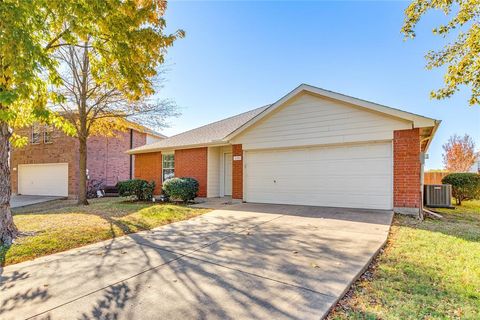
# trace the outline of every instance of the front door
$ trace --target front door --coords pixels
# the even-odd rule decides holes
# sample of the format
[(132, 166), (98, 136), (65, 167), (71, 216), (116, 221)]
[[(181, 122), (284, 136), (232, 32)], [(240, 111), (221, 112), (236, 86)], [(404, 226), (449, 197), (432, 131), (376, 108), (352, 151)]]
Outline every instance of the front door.
[(225, 153), (224, 156), (224, 195), (232, 195), (232, 154), (230, 153)]

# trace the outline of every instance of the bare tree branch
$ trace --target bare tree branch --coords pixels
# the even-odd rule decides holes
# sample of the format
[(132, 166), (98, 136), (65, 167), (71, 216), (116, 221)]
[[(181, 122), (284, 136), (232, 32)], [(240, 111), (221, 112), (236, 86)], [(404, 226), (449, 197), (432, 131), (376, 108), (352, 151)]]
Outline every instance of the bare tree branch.
[[(120, 120), (130, 121), (156, 128), (164, 128), (167, 124), (166, 120), (170, 117), (178, 116), (175, 104), (167, 100), (154, 100), (145, 98), (137, 101), (130, 101), (123, 91), (111, 85), (107, 82), (96, 78), (101, 76), (101, 70), (94, 74), (91, 69), (90, 59), (99, 59), (98, 49), (87, 40), (83, 44), (62, 45), (56, 56), (61, 65), (60, 77), (63, 85), (57, 89), (58, 93), (65, 97), (65, 101), (58, 104), (58, 108), (64, 117), (75, 126), (78, 135), (87, 137), (92, 134), (111, 134), (108, 130), (123, 129), (113, 124)], [(162, 78), (158, 77), (154, 81), (161, 89)], [(104, 121), (112, 121), (111, 125), (105, 125)]]

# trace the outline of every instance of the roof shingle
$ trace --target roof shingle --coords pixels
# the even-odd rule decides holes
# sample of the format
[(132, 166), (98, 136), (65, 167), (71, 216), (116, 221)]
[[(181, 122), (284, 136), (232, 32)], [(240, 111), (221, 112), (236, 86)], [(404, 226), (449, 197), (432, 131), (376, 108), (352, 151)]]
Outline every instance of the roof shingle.
[(231, 133), (268, 108), (271, 105), (267, 105), (215, 122), (178, 134), (158, 142), (132, 149), (129, 153), (136, 153), (151, 152), (164, 149), (188, 146), (200, 145), (213, 143), (217, 141), (219, 142)]

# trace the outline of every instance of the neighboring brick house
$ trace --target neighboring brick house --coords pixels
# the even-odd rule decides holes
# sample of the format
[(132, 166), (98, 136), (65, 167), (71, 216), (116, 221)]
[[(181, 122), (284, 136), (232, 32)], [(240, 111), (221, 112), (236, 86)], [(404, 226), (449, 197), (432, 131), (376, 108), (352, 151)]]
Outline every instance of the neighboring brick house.
[(152, 144), (132, 149), (128, 152), (135, 155), (135, 176), (147, 180), (155, 180), (157, 186), (155, 193), (160, 194), (162, 181), (173, 176), (196, 178), (200, 183), (199, 197), (217, 197), (230, 196), (241, 201), (252, 202), (391, 210), (407, 214), (418, 214), (422, 204), (422, 181), (424, 154), (427, 150), (439, 125), (440, 121), (303, 84), (273, 104), (250, 111), (188, 131)]
[[(79, 172), (78, 168), (79, 154), (79, 147), (78, 140), (65, 134), (61, 131), (47, 126), (36, 125), (30, 128), (21, 130), (17, 133), (29, 138), (27, 146), (12, 149), (10, 157), (12, 189), (13, 194), (47, 195), (76, 197), (78, 186)], [(159, 141), (167, 137), (135, 124), (136, 129), (131, 129), (125, 132), (117, 132), (114, 137), (91, 136), (88, 140), (87, 159), (88, 177), (92, 180), (102, 181), (107, 186), (113, 186), (119, 181), (133, 177), (134, 158), (125, 152), (130, 149)]]

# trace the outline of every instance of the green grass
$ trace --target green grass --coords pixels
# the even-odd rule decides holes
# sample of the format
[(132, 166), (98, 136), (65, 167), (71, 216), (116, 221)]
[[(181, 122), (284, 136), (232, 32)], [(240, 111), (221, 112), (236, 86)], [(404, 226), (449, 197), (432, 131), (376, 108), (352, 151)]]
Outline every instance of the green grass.
[(341, 302), (330, 316), (329, 319), (480, 319), (480, 201), (466, 201), (462, 206), (455, 209), (438, 209), (444, 217), (443, 221), (427, 219), (423, 222), (404, 216), (395, 217), (388, 243), (384, 251), (378, 258), (372, 269), (373, 277), (358, 281), (354, 287), (352, 294)]
[(15, 242), (10, 248), (0, 248), (0, 259), (6, 265), (17, 263), (53, 253), (59, 252), (130, 233), (150, 229), (173, 222), (187, 219), (209, 211), (204, 209), (196, 209), (180, 205), (127, 202), (120, 198), (92, 199), (89, 206), (75, 206), (74, 201), (63, 200), (20, 209), (14, 212), (14, 221), (22, 235)]

